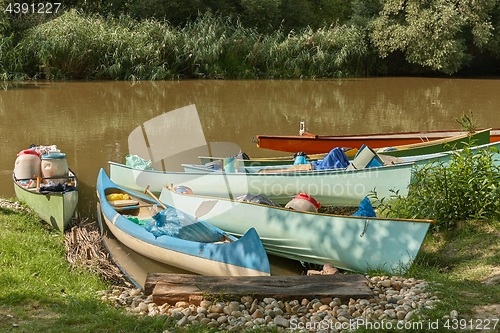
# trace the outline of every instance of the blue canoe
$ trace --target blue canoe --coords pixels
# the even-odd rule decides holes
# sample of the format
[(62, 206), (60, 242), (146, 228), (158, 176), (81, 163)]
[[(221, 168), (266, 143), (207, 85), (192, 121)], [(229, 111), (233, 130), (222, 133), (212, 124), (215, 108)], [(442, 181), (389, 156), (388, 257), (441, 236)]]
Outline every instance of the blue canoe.
[(151, 212), (157, 205), (156, 201), (144, 195), (129, 191), (119, 186), (111, 181), (105, 171), (101, 169), (98, 175), (96, 187), (98, 199), (98, 207), (109, 229), (118, 240), (131, 249), (140, 254), (160, 262), (187, 270), (198, 274), (216, 276), (270, 276), (270, 266), (267, 255), (260, 239), (255, 229), (251, 228), (239, 239), (227, 234), (222, 230), (168, 206), (163, 212), (168, 212), (181, 217), (182, 221), (179, 229), (171, 228), (172, 234), (158, 234), (159, 228), (153, 227), (160, 225), (162, 220), (153, 219)]

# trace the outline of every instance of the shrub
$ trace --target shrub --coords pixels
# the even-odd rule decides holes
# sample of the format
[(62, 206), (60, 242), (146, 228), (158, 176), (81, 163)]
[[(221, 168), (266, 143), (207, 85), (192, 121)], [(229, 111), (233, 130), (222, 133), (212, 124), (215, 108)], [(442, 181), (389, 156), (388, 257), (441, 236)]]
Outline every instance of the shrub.
[(430, 162), (415, 169), (407, 197), (403, 197), (396, 193), (393, 198), (387, 201), (381, 199), (380, 213), (394, 217), (434, 219), (436, 222), (435, 227), (452, 228), (460, 221), (471, 219), (481, 220), (496, 217), (500, 212), (500, 161), (497, 148), (483, 149), (471, 149), (470, 144), (459, 151), (453, 151), (448, 161)]

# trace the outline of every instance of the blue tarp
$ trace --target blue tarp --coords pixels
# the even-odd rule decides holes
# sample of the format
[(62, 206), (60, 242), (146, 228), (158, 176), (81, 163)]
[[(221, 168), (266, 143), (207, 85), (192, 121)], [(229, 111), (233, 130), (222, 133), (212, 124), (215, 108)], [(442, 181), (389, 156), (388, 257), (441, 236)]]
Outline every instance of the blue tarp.
[(350, 162), (347, 156), (341, 148), (337, 147), (330, 151), (324, 159), (313, 162), (316, 170), (332, 169), (341, 168), (346, 168)]
[(171, 207), (167, 207), (167, 209), (159, 212), (153, 216), (153, 220), (145, 225), (145, 229), (153, 234), (156, 238), (164, 235), (198, 242), (209, 243), (219, 241), (224, 236), (216, 230), (210, 227), (203, 222), (195, 220), (193, 217)]
[(352, 216), (369, 217), (376, 217), (376, 214), (368, 197), (365, 197), (360, 203), (360, 204), (357, 211), (356, 212), (352, 214)]

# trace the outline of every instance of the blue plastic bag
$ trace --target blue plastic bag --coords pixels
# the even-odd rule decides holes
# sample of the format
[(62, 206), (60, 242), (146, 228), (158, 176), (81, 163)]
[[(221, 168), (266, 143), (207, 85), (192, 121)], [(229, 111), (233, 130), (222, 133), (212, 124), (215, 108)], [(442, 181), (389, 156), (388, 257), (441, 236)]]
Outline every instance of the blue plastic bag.
[(147, 161), (137, 155), (130, 155), (130, 154), (126, 156), (126, 165), (135, 169), (144, 170), (156, 170), (150, 165), (152, 164), (151, 160)]
[(357, 211), (356, 212), (352, 214), (352, 216), (369, 217), (376, 217), (376, 214), (368, 197), (365, 197), (360, 203), (360, 204)]
[(308, 164), (308, 162), (306, 158), (304, 156), (300, 155), (298, 156), (296, 156), (294, 161), (293, 165)]
[(167, 207), (167, 209), (161, 211), (154, 215), (153, 219), (150, 223), (146, 224), (145, 229), (153, 234), (157, 238), (164, 235), (183, 239), (191, 241), (202, 242), (207, 243), (219, 241), (225, 236), (216, 229), (211, 227), (204, 222), (199, 220), (172, 207)]

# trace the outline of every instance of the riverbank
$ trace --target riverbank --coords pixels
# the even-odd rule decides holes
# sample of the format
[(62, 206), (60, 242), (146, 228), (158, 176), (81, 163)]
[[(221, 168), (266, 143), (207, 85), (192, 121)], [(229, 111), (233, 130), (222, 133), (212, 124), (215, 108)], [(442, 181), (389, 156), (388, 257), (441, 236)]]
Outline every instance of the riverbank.
[[(460, 230), (429, 234), (415, 263), (404, 277), (385, 277), (370, 273), (371, 286), (379, 298), (372, 300), (353, 300), (346, 304), (338, 304), (338, 300), (297, 300), (293, 303), (276, 300), (238, 300), (238, 304), (227, 301), (221, 304), (221, 299), (195, 307), (186, 303), (155, 308), (139, 290), (122, 286), (116, 286), (88, 267), (75, 267), (66, 260), (66, 237), (48, 228), (29, 212), (17, 209), (22, 206), (8, 200), (1, 200), (0, 205), (0, 222), (5, 228), (0, 237), (0, 263), (3, 269), (0, 273), (0, 327), (1, 331), (32, 332), (165, 332), (206, 332), (223, 329), (232, 330), (254, 327), (254, 331), (279, 331), (283, 328), (328, 319), (322, 324), (347, 321), (372, 313), (374, 319), (393, 318), (393, 323), (412, 317), (428, 326), (438, 324), (441, 330), (463, 332), (458, 324), (480, 326), (498, 327), (500, 296), (500, 246), (498, 240), (500, 229), (498, 222), (492, 221), (462, 223)], [(407, 326), (393, 331), (437, 331), (431, 327)], [(366, 325), (356, 331), (373, 331)], [(450, 322), (449, 329), (443, 326)]]
[[(19, 6), (14, 10), (6, 5), (0, 15), (0, 78), (4, 80), (21, 79), (93, 79), (156, 80), (186, 78), (235, 79), (300, 79), (408, 75), (498, 75), (498, 25), (495, 20), (499, 10), (494, 6), (478, 5), (471, 9), (462, 3), (443, 9), (436, 0), (415, 9), (401, 8), (395, 9), (389, 4), (378, 3), (362, 9), (356, 2), (328, 1), (320, 5), (314, 0), (306, 0), (300, 3), (279, 1), (265, 3), (242, 1), (218, 1), (211, 4), (197, 2), (190, 5), (171, 3), (157, 6), (155, 1), (135, 6), (128, 1), (63, 4), (56, 12), (30, 13), (27, 3), (19, 16)], [(444, 10), (453, 19), (440, 20)], [(415, 31), (419, 32), (421, 38), (415, 38)], [(427, 6), (440, 9), (428, 10)]]

